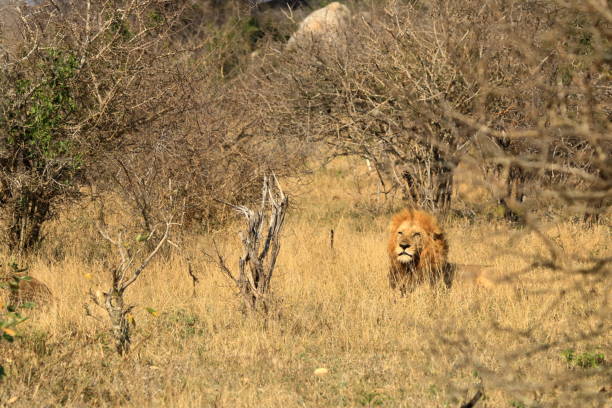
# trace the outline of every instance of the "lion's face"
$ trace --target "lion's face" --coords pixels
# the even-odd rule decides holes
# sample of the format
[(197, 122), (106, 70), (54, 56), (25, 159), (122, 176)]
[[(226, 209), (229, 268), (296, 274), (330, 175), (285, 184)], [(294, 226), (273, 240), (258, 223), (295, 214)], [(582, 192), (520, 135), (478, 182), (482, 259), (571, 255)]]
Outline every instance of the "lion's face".
[(392, 218), (390, 226), (390, 238), (388, 242), (388, 253), (392, 264), (405, 270), (410, 269), (439, 268), (446, 263), (447, 247), (444, 235), (434, 216), (424, 211), (407, 209), (398, 213)]
[(409, 221), (405, 221), (399, 225), (395, 233), (395, 244), (394, 253), (398, 262), (402, 264), (417, 263), (421, 252), (422, 252), (425, 238), (427, 233), (423, 228)]
[(402, 292), (405, 293), (416, 285), (427, 280), (433, 283), (441, 277), (447, 263), (448, 247), (443, 232), (434, 216), (424, 211), (410, 209), (406, 209), (393, 216), (390, 226), (390, 235), (388, 243), (388, 253), (390, 261), (389, 281), (392, 288), (399, 286)]
[(444, 277), (446, 283), (450, 282), (450, 275), (446, 276), (448, 247), (443, 232), (434, 216), (424, 211), (412, 209), (406, 209), (394, 215), (390, 224), (390, 235), (388, 243), (388, 253), (390, 261), (389, 278), (390, 286), (394, 288), (399, 287), (403, 295), (416, 285), (428, 281), (432, 284)]

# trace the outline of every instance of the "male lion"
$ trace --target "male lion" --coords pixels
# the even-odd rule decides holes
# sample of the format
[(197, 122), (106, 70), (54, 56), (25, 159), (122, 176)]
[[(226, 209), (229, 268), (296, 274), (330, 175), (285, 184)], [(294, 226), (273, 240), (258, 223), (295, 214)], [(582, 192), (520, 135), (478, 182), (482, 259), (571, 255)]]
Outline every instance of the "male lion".
[(442, 230), (433, 216), (423, 211), (405, 209), (393, 217), (390, 225), (391, 233), (388, 245), (388, 252), (390, 260), (389, 282), (392, 289), (399, 287), (402, 296), (413, 289), (416, 285), (426, 282), (433, 284), (444, 278), (445, 284), (450, 285), (452, 278), (452, 271), (447, 262), (448, 246)]
[(404, 209), (392, 218), (390, 226), (390, 237), (388, 245), (388, 254), (390, 259), (389, 282), (392, 289), (399, 287), (402, 296), (413, 290), (417, 285), (428, 282), (432, 285), (442, 280), (449, 288), (457, 274), (462, 278), (472, 280), (484, 286), (489, 286), (493, 284), (481, 274), (485, 267), (472, 265), (455, 265), (448, 262), (448, 245), (443, 232), (434, 216), (424, 211)]

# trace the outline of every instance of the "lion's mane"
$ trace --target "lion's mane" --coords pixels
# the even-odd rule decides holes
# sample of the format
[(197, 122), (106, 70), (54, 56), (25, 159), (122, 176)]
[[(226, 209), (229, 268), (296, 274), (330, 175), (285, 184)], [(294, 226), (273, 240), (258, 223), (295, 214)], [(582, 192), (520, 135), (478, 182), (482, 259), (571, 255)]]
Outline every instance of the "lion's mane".
[[(452, 278), (449, 265), (447, 261), (448, 253), (448, 245), (443, 231), (434, 216), (424, 211), (411, 209), (405, 209), (393, 216), (390, 225), (390, 235), (388, 245), (388, 253), (390, 262), (389, 281), (392, 288), (399, 287), (403, 295), (417, 285), (427, 281), (433, 284), (442, 279), (449, 286)], [(418, 229), (421, 233), (419, 248), (413, 261), (408, 263), (399, 262), (397, 252), (399, 235), (398, 230), (407, 226)]]

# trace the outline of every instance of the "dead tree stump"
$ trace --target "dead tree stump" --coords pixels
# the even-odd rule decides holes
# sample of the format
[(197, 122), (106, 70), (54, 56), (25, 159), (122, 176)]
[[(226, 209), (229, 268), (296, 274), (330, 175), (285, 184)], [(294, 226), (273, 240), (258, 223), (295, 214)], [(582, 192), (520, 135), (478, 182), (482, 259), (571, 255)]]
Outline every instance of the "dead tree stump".
[(235, 283), (246, 310), (253, 311), (260, 310), (267, 314), (269, 303), (269, 293), (274, 270), (281, 245), (280, 236), (288, 206), (288, 198), (283, 192), (274, 174), (272, 177), (264, 176), (261, 204), (259, 210), (255, 211), (243, 206), (239, 206), (226, 203), (242, 214), (246, 220), (246, 229), (240, 233), (243, 246), (243, 254), (239, 259), (238, 276), (230, 270), (221, 254), (217, 249), (218, 264), (221, 270)]

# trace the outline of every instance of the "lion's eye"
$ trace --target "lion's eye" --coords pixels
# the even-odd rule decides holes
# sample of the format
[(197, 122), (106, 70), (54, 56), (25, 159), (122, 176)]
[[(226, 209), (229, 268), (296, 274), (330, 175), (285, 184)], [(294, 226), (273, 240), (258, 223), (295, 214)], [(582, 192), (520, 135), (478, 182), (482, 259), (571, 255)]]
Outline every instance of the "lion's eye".
[(402, 235), (403, 233), (404, 232), (398, 231), (398, 235)]
[(417, 232), (416, 232), (411, 236), (414, 238), (419, 238), (421, 237), (421, 233)]

